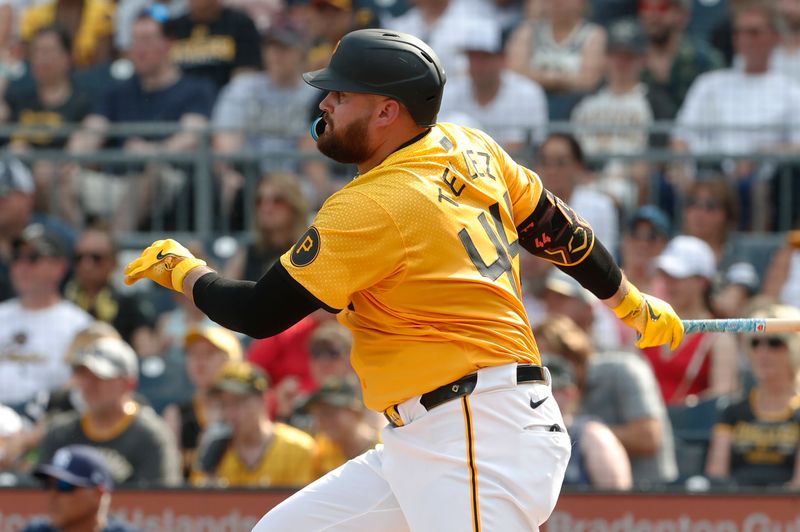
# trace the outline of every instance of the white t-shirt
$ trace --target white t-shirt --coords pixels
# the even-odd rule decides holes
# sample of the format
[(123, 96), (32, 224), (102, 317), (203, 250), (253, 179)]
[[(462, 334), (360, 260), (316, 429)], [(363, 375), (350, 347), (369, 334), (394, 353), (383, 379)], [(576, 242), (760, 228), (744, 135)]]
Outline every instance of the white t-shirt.
[(392, 30), (411, 34), (426, 42), (437, 54), (445, 70), (448, 84), (460, 77), (467, 77), (467, 59), (464, 50), (469, 38), (467, 28), (475, 28), (486, 22), (493, 24), (498, 23), (498, 18), (493, 5), (489, 2), (483, 2), (459, 0), (450, 0), (449, 5), (441, 16), (430, 26), (425, 22), (419, 8), (412, 8), (402, 15), (386, 22), (386, 27)]
[[(608, 129), (577, 128), (577, 136), (586, 153), (593, 154), (603, 153), (626, 154), (639, 153), (647, 148), (648, 140), (648, 127), (653, 121), (653, 114), (646, 96), (646, 88), (639, 83), (633, 90), (624, 94), (616, 94), (605, 88), (593, 95), (586, 97), (577, 105), (572, 114), (571, 120), (576, 126), (589, 125), (607, 125)], [(616, 125), (626, 128), (614, 131)], [(639, 125), (643, 129), (627, 129)]]
[(444, 121), (451, 121), (449, 117), (460, 114), (471, 116), (481, 129), (487, 133), (502, 146), (513, 143), (526, 143), (530, 140), (539, 145), (545, 138), (548, 119), (547, 103), (545, 93), (539, 84), (517, 73), (506, 70), (501, 73), (501, 85), (497, 95), (488, 105), (482, 106), (475, 100), (471, 78), (460, 78), (447, 83), (439, 116)]
[(619, 224), (617, 210), (611, 198), (607, 195), (582, 185), (577, 185), (572, 195), (567, 202), (569, 206), (591, 225), (597, 239), (602, 242), (612, 255), (616, 256), (619, 240)]
[(800, 84), (800, 49), (792, 51), (780, 46), (773, 50), (770, 60), (770, 70), (774, 72), (782, 74), (791, 79), (794, 83)]
[[(691, 87), (676, 119), (675, 137), (687, 143), (692, 153), (712, 153), (743, 154), (785, 143), (800, 143), (800, 87), (785, 76), (774, 72), (757, 75), (749, 75), (736, 69), (727, 69), (705, 73), (697, 78)], [(692, 126), (706, 129), (691, 130)]]
[(0, 403), (15, 404), (30, 400), (38, 392), (52, 390), (64, 384), (70, 375), (70, 369), (64, 358), (66, 350), (76, 333), (88, 326), (92, 320), (91, 316), (72, 303), (63, 301), (44, 309), (30, 310), (23, 308), (17, 298), (0, 303)]

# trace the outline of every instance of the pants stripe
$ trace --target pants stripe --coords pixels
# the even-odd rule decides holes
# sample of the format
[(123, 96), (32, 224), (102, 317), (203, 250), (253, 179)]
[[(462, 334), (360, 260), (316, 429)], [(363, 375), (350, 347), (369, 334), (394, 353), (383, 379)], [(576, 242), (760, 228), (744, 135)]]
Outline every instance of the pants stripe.
[(468, 464), (470, 472), (470, 483), (473, 527), (473, 532), (480, 532), (481, 528), (480, 521), (480, 514), (478, 494), (477, 468), (474, 455), (474, 439), (471, 410), (469, 404), (468, 396), (462, 396), (462, 402), (464, 411), (466, 435)]

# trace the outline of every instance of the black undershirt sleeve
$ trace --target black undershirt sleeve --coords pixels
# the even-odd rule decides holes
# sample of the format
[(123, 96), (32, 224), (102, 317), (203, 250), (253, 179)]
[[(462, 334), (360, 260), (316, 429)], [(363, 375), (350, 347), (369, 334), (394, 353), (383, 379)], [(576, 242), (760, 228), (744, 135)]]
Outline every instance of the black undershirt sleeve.
[(215, 273), (209, 273), (198, 279), (193, 288), (193, 295), (196, 306), (217, 323), (229, 329), (240, 332), (255, 338), (263, 338), (275, 335), (287, 329), (317, 309), (323, 308), (331, 312), (340, 311), (325, 305), (294, 279), (290, 276), (281, 263), (277, 263), (267, 271), (258, 282), (232, 280), (224, 278)]
[(584, 287), (600, 299), (608, 299), (616, 293), (622, 281), (622, 272), (611, 255), (602, 243), (596, 240), (592, 227), (560, 199), (548, 191), (544, 190), (537, 205), (532, 214), (517, 226), (520, 245), (534, 255), (554, 263), (563, 271), (574, 278)]

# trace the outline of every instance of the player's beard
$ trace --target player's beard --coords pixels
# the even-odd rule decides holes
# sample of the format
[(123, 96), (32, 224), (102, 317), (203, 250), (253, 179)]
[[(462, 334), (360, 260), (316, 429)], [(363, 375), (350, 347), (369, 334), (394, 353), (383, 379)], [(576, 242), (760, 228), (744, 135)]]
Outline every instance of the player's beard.
[(357, 164), (369, 159), (369, 149), (367, 143), (367, 134), (369, 117), (366, 116), (355, 121), (348, 126), (338, 129), (326, 116), (327, 127), (316, 143), (319, 151), (328, 157), (342, 164)]

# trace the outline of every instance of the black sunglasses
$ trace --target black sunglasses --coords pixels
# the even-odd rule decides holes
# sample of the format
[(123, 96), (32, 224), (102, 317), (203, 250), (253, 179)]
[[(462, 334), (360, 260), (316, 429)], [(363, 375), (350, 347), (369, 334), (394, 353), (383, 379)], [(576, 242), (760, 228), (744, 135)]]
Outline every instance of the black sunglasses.
[(750, 344), (753, 349), (765, 344), (770, 348), (776, 348), (774, 349), (785, 347), (787, 344), (785, 340), (781, 338), (777, 337), (754, 337), (750, 339)]

